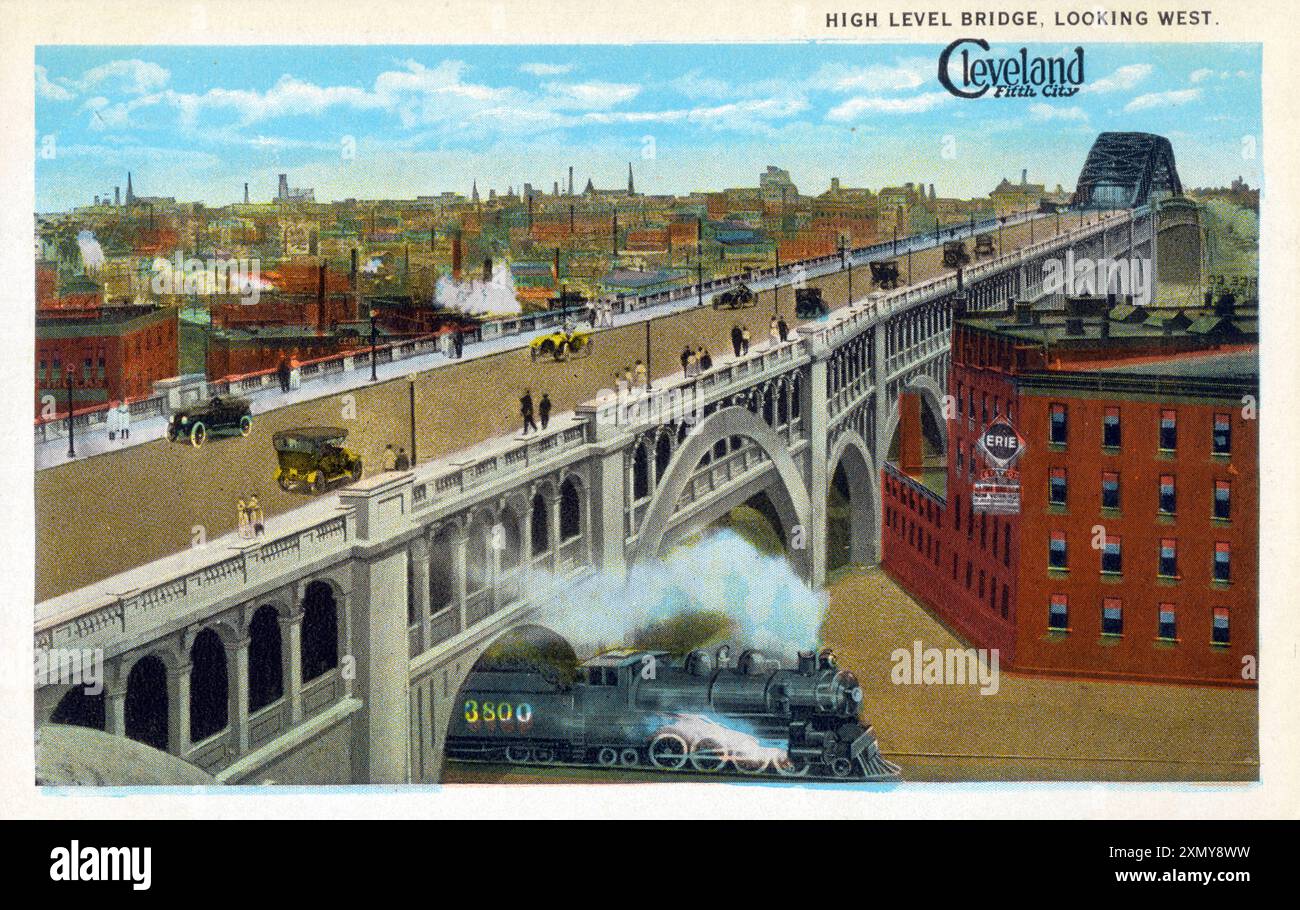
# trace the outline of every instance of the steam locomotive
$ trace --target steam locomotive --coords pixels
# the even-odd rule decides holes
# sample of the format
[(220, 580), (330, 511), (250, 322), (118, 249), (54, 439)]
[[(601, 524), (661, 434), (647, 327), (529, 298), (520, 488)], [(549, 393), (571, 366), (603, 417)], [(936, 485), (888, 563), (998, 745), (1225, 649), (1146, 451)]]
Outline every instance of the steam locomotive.
[(756, 651), (744, 651), (734, 661), (730, 644), (712, 651), (696, 650), (681, 659), (660, 651), (622, 650), (607, 652), (576, 666), (576, 679), (566, 680), (536, 667), (517, 670), (475, 670), (467, 679), (449, 731), (445, 754), (452, 759), (537, 765), (554, 763), (715, 773), (732, 770), (742, 773), (869, 781), (898, 780), (899, 768), (881, 756), (872, 728), (858, 721), (863, 692), (853, 674), (838, 668), (832, 652), (800, 652), (796, 669), (787, 669)]

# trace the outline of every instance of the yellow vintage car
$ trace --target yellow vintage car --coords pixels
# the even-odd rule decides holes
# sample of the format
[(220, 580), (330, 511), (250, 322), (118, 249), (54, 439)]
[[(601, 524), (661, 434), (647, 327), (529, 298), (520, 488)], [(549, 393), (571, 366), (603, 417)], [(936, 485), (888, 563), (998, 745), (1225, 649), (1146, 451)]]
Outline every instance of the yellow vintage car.
[(315, 494), (323, 493), (329, 484), (345, 479), (354, 482), (361, 478), (363, 470), (362, 459), (343, 446), (348, 432), (340, 428), (328, 427), (305, 427), (278, 432), (273, 435), (273, 444), (277, 454), (278, 466), (275, 478), (280, 487), (287, 491), (305, 489)]
[(590, 354), (593, 341), (593, 331), (586, 329), (574, 329), (570, 330), (558, 329), (530, 340), (530, 353), (533, 360), (543, 357), (551, 357), (557, 361), (565, 360), (572, 356), (584, 356)]

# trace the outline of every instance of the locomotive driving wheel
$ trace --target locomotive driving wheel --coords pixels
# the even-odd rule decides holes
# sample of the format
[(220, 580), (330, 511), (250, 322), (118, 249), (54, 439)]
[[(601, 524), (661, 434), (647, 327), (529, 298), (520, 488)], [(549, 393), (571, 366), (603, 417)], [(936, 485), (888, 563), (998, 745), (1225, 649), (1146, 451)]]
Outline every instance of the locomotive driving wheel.
[(720, 741), (710, 736), (705, 736), (696, 741), (691, 747), (690, 756), (691, 765), (695, 770), (706, 773), (716, 773), (724, 769), (729, 759), (727, 751)]
[(680, 770), (686, 763), (688, 756), (689, 749), (685, 741), (679, 736), (673, 733), (658, 733), (652, 740), (648, 752), (651, 764), (660, 769), (673, 771)]
[(777, 759), (773, 762), (773, 766), (778, 774), (782, 776), (793, 777), (800, 777), (804, 776), (808, 773), (810, 766), (806, 760), (790, 758), (788, 755)]
[(747, 774), (760, 774), (767, 770), (770, 764), (769, 758), (760, 755), (758, 756), (737, 757), (733, 759), (733, 763), (736, 769), (741, 772)]
[(528, 762), (532, 756), (529, 748), (525, 746), (515, 745), (506, 746), (505, 752), (505, 756), (508, 762), (518, 764)]

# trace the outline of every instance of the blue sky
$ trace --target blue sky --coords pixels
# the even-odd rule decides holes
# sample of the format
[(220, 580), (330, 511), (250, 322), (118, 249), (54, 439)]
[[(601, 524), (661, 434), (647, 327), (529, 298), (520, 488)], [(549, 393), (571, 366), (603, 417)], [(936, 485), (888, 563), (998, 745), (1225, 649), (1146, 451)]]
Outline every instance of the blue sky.
[[(474, 178), (482, 191), (530, 182), (548, 190), (573, 164), (578, 189), (592, 176), (598, 186), (622, 185), (631, 160), (640, 192), (678, 192), (754, 184), (768, 163), (787, 168), (802, 193), (821, 193), (836, 175), (847, 185), (876, 187), (910, 180), (935, 183), (939, 195), (978, 196), (1027, 167), (1032, 181), (1072, 187), (1092, 139), (1102, 130), (1147, 130), (1170, 137), (1185, 185), (1223, 184), (1240, 175), (1253, 185), (1261, 183), (1260, 49), (1255, 45), (1085, 44), (1087, 89), (1068, 99), (958, 99), (944, 92), (935, 78), (939, 45), (805, 44), (782, 45), (195, 47), (44, 47), (36, 52), (37, 210), (64, 210), (122, 185), (131, 169), (136, 193), (221, 204), (240, 200), (245, 180), (255, 201), (274, 195), (277, 173), (288, 172), (291, 185), (315, 187), (317, 198), (405, 198), (451, 190), (467, 193)], [(1062, 45), (1030, 45), (1030, 54), (1064, 55)], [(994, 44), (994, 53), (1012, 54), (1020, 45)], [(53, 158), (40, 154), (53, 135)]]

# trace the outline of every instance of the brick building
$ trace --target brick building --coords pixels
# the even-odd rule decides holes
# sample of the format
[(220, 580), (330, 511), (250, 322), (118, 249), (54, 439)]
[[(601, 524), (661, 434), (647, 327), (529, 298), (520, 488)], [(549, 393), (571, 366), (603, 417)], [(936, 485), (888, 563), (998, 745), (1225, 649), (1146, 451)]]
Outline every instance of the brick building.
[[(941, 495), (915, 478), (914, 457), (883, 471), (884, 565), (907, 589), (977, 647), (999, 648), (1004, 667), (1026, 673), (1182, 683), (1254, 685), (1242, 672), (1244, 660), (1257, 654), (1258, 434), (1254, 408), (1258, 398), (1257, 315), (1228, 305), (1160, 319), (1101, 301), (1073, 301), (1065, 313), (983, 314), (958, 320), (954, 326), (946, 482)], [(982, 514), (971, 507), (974, 486), (988, 467), (976, 444), (982, 429), (997, 416), (1008, 418), (1025, 441), (1017, 469), (1021, 486), (1018, 514)], [(899, 432), (919, 424), (919, 416), (904, 415)], [(920, 412), (921, 400), (907, 396), (900, 406)]]
[(73, 408), (77, 409), (152, 395), (154, 382), (178, 374), (178, 336), (175, 310), (148, 306), (114, 306), (39, 310), (36, 319), (36, 339), (35, 414), (41, 417), (44, 397), (52, 396), (57, 413), (67, 413), (67, 375), (71, 372)]

